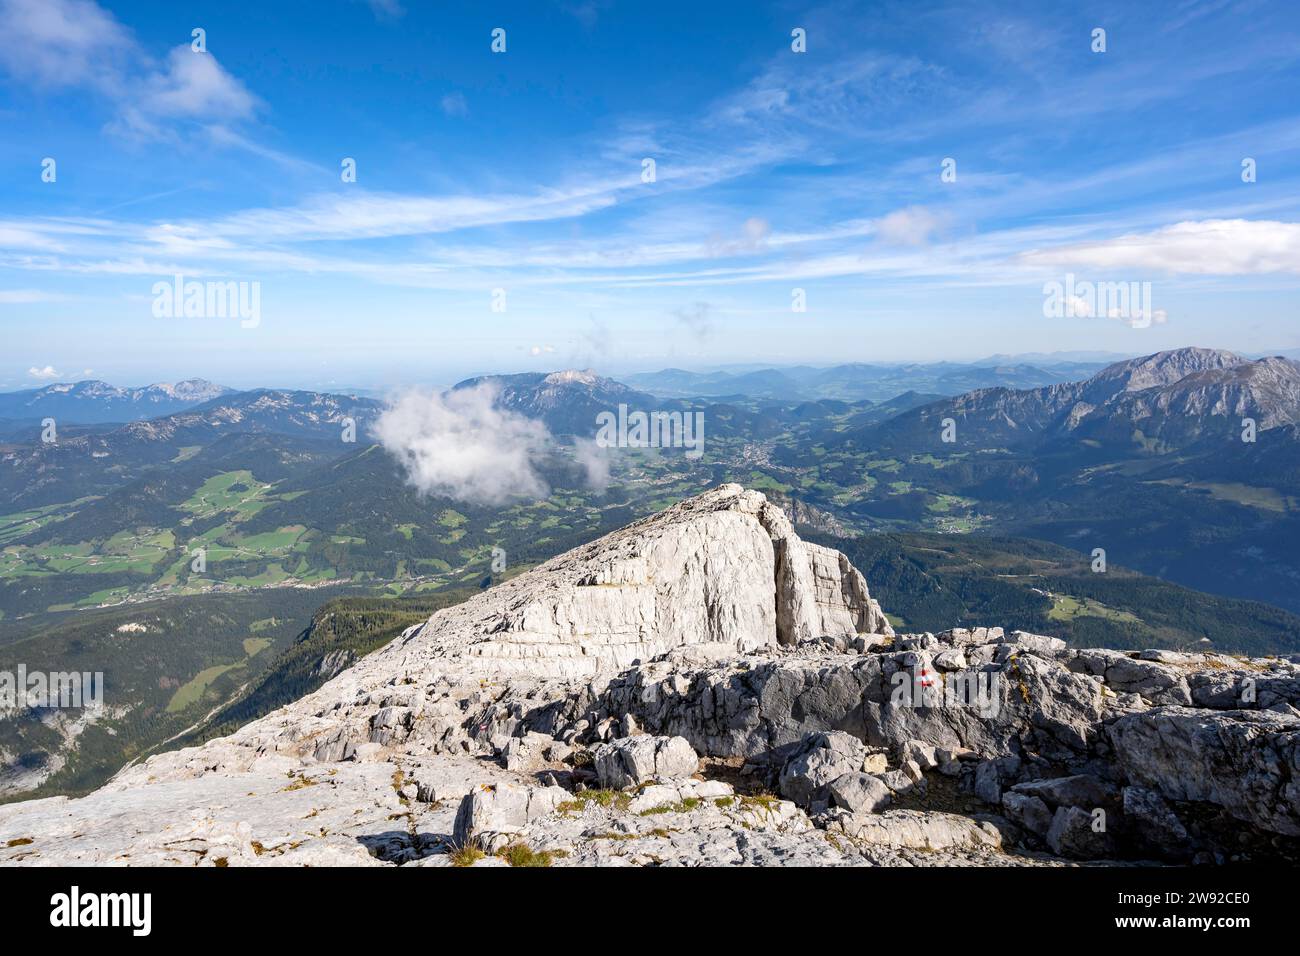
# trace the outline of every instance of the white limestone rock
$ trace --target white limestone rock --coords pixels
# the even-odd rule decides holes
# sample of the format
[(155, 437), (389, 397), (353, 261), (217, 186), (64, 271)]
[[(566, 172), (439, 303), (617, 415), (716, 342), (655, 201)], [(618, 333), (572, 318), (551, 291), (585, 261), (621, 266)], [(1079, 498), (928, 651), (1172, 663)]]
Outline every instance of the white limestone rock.
[(884, 809), (892, 800), (891, 791), (878, 777), (860, 772), (843, 774), (830, 783), (828, 789), (830, 801), (834, 806), (841, 807), (853, 813), (871, 813)]
[(868, 755), (865, 746), (861, 741), (846, 733), (836, 731), (807, 734), (794, 750), (781, 769), (779, 779), (779, 788), (782, 795), (803, 807), (809, 807), (814, 801), (826, 799), (828, 785), (847, 774), (859, 772)]
[(726, 484), (550, 560), (455, 607), (445, 608), (389, 646), (378, 665), (369, 657), (358, 667), (383, 666), (389, 673), (412, 658), (455, 657), (460, 665), (499, 676), (512, 673), (584, 679), (688, 645), (717, 644), (737, 653), (826, 634), (855, 638), (862, 633), (892, 633), (882, 612), (869, 595), (864, 579), (841, 553), (801, 541), (782, 512), (758, 492)]
[(832, 810), (828, 828), (840, 831), (864, 843), (880, 846), (935, 851), (970, 848), (1000, 849), (1002, 844), (1000, 832), (990, 823), (977, 821), (955, 814), (906, 810), (888, 810), (880, 814), (855, 814)]
[(570, 799), (569, 793), (558, 787), (533, 788), (503, 783), (477, 787), (464, 797), (457, 812), (453, 836), (456, 845), (461, 847), (477, 845), (491, 853), (523, 832), (529, 823), (544, 815), (552, 812), (562, 803)]
[(668, 737), (647, 735), (617, 739), (597, 746), (593, 752), (597, 776), (602, 787), (620, 790), (652, 780), (663, 782), (688, 778), (699, 769), (698, 756), (689, 743), (680, 736)]

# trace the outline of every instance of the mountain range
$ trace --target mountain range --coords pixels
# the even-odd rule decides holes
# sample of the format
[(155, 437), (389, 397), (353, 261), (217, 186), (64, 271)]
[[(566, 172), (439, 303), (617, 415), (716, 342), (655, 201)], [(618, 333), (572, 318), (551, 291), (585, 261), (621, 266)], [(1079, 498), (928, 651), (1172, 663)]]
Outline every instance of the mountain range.
[[(385, 404), (361, 396), (273, 389), (229, 392), (170, 414), (129, 422), (60, 423), (57, 442), (41, 442), (37, 427), (0, 442), (0, 667), (73, 654), (91, 670), (130, 666), (130, 679), (117, 683), (121, 716), (92, 727), (0, 720), (0, 763), (16, 768), (0, 786), (66, 788), (95, 785), (132, 753), (180, 733), (211, 712), (226, 727), (332, 672), (328, 654), (360, 654), (377, 640), (374, 622), (408, 620), (339, 604), (331, 614), (355, 615), (356, 642), (294, 644), (327, 598), (418, 602), (478, 589), (729, 479), (763, 490), (801, 525), (870, 571), (897, 625), (933, 631), (990, 619), (1090, 646), (1196, 648), (1271, 654), (1290, 649), (1300, 631), (1296, 537), (1300, 532), (1300, 368), (1283, 357), (1250, 358), (1215, 349), (1185, 349), (1117, 362), (1075, 380), (1022, 389), (992, 387), (952, 396), (908, 390), (884, 400), (663, 397), (587, 370), (478, 377), (455, 387), (492, 386), (500, 408), (542, 422), (555, 439), (530, 462), (550, 494), (490, 504), (421, 490), (370, 430)], [(594, 484), (569, 439), (594, 435), (597, 415), (623, 404), (645, 410), (699, 412), (707, 422), (704, 455), (696, 460), (669, 449), (609, 449), (607, 482)], [(1242, 418), (1255, 419), (1255, 441), (1243, 441)], [(1106, 553), (1105, 573), (1094, 570), (1096, 549)], [(355, 442), (346, 441), (346, 418), (356, 422)]]
[(82, 424), (115, 423), (146, 419), (167, 415), (196, 406), (230, 393), (232, 389), (201, 379), (189, 379), (175, 383), (161, 383), (138, 387), (120, 387), (96, 380), (54, 384), (27, 390), (0, 393), (0, 418), (6, 429), (52, 417), (59, 421)]
[(1031, 389), (985, 388), (923, 407), (870, 430), (844, 438), (878, 448), (930, 440), (921, 436), (938, 436), (942, 419), (955, 419), (960, 444), (974, 443), (985, 446), (1041, 447), (1063, 442), (1102, 441), (1112, 452), (1182, 447), (1213, 432), (1239, 438), (1242, 417), (1254, 417), (1259, 432), (1300, 421), (1300, 364), (1277, 356), (1252, 361), (1229, 351), (1192, 348), (1160, 353), (1110, 365), (1085, 380)]
[[(273, 390), (223, 391), (218, 397), (163, 416), (131, 421), (122, 425), (84, 429), (64, 425), (54, 442), (41, 441), (39, 424), (20, 431), (0, 444), (0, 506), (14, 511), (66, 501), (120, 487), (126, 479), (141, 475), (144, 469), (180, 463), (229, 436), (275, 435), (291, 446), (280, 450), (291, 452), (293, 442), (313, 440), (342, 449), (344, 419), (351, 418), (362, 436), (384, 406), (374, 399), (321, 393)], [(83, 416), (106, 416), (109, 412), (82, 403), (76, 413)], [(84, 395), (81, 402), (95, 401)]]
[(1074, 380), (1105, 367), (1102, 361), (1059, 361), (1042, 367), (1022, 362), (899, 364), (890, 365), (858, 363), (822, 368), (802, 366), (736, 371), (693, 372), (676, 368), (624, 376), (629, 385), (666, 398), (743, 396), (788, 401), (824, 399), (883, 401), (909, 390), (950, 396), (978, 388), (998, 386), (1029, 388)]

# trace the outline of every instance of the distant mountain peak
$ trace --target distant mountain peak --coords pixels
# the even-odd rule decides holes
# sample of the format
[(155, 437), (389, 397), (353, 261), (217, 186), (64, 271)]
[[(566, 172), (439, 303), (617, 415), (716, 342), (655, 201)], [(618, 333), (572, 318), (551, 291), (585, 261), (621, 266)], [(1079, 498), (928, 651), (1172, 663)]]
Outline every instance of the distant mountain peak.
[(158, 383), (147, 387), (151, 389), (156, 389), (179, 399), (203, 401), (229, 393), (234, 390), (202, 378), (191, 378), (172, 383)]
[(1140, 391), (1148, 388), (1171, 385), (1194, 373), (1227, 369), (1248, 363), (1248, 359), (1240, 354), (1222, 349), (1189, 347), (1159, 352), (1109, 365), (1087, 382), (1092, 392), (1098, 384), (1117, 391)]
[(553, 434), (587, 435), (595, 430), (596, 416), (599, 412), (616, 410), (620, 403), (643, 408), (652, 408), (657, 405), (654, 398), (623, 383), (600, 375), (592, 369), (580, 370), (570, 369), (544, 373), (538, 372), (480, 376), (465, 380), (452, 387), (454, 391), (486, 384), (497, 388), (496, 404), (529, 418), (542, 420)]
[(571, 369), (553, 372), (547, 375), (542, 382), (547, 385), (578, 383), (588, 385), (596, 385), (602, 378), (592, 369), (581, 370)]
[(1183, 448), (1209, 437), (1234, 434), (1235, 423), (1246, 416), (1257, 421), (1260, 431), (1300, 423), (1300, 364), (1280, 357), (1253, 360), (1224, 349), (1185, 348), (1155, 353), (1109, 365), (1085, 381), (1063, 383), (1031, 389), (985, 388), (938, 402), (889, 421), (865, 426), (845, 436), (863, 446), (920, 449), (932, 432), (931, 423), (949, 415), (962, 421), (968, 440), (989, 447), (1035, 447), (1047, 442), (1077, 443), (1086, 438), (1097, 448), (1151, 453)]

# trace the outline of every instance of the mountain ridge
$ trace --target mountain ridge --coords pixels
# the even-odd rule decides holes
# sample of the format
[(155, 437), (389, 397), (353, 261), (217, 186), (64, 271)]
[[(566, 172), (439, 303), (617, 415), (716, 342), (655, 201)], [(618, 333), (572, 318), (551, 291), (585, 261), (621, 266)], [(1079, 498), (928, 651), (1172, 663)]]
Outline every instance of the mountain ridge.
[(827, 367), (795, 366), (732, 371), (694, 372), (670, 367), (658, 372), (641, 372), (622, 376), (629, 384), (665, 398), (718, 398), (735, 395), (786, 401), (829, 399), (877, 402), (887, 400), (908, 389), (954, 395), (977, 388), (1001, 384), (1024, 387), (1064, 382), (1104, 367), (1100, 362), (1062, 362), (1041, 366), (1016, 361), (979, 363), (850, 363)]
[[(1001, 388), (982, 389), (938, 401), (844, 437), (842, 441), (887, 445), (902, 437), (924, 441), (923, 432), (938, 434), (941, 419), (956, 420), (958, 440), (1018, 446), (1055, 439), (1086, 437), (1123, 424), (1136, 424), (1150, 419), (1154, 409), (1197, 421), (1182, 427), (1182, 440), (1201, 436), (1211, 419), (1258, 413), (1261, 430), (1300, 420), (1300, 364), (1277, 356), (1251, 360), (1226, 350), (1181, 349), (1151, 354), (1109, 366), (1084, 381), (1020, 390)], [(1224, 424), (1224, 436), (1240, 429), (1239, 421)]]
[(487, 386), (495, 390), (496, 405), (544, 422), (552, 434), (589, 436), (596, 428), (597, 415), (601, 412), (616, 410), (620, 404), (647, 411), (656, 407), (658, 400), (623, 383), (588, 370), (569, 369), (545, 373), (522, 373), (478, 376), (455, 383), (452, 392)]
[(125, 421), (174, 413), (237, 391), (198, 377), (172, 383), (157, 383), (136, 387), (115, 386), (101, 380), (88, 379), (72, 383), (56, 383), (36, 388), (0, 393), (0, 419), (23, 421), (53, 417), (69, 424), (96, 424)]

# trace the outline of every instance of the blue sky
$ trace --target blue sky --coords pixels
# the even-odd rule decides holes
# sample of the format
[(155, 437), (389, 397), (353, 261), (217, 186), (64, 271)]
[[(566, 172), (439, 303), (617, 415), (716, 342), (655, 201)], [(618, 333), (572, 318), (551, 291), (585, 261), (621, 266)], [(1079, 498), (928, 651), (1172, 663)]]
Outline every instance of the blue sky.
[[(729, 363), (974, 359), (993, 353), (1086, 349), (1133, 353), (1194, 344), (1259, 352), (1300, 347), (1296, 292), (1300, 286), (1300, 8), (1290, 2), (827, 4), (548, 2), (460, 4), (351, 0), (249, 4), (0, 0), (0, 325), (0, 389), (88, 377), (132, 384), (198, 375), (229, 383), (372, 387), (451, 380), (475, 372), (593, 366), (605, 372)], [(1070, 274), (1092, 281), (1150, 282), (1157, 320), (1148, 325), (1089, 314), (1044, 317), (1044, 284)], [(261, 319), (254, 329), (226, 317), (157, 318), (153, 285), (179, 273), (192, 280), (258, 282)], [(340, 181), (343, 158), (356, 159), (357, 182)], [(206, 30), (206, 53), (190, 49), (193, 28)], [(493, 29), (506, 30), (506, 52), (491, 52)], [(1106, 52), (1092, 52), (1094, 28), (1106, 29)], [(1242, 182), (1242, 159), (1255, 160), (1256, 182)], [(794, 28), (806, 31), (806, 53), (791, 50)], [(42, 182), (43, 159), (55, 159), (56, 181)], [(791, 310), (793, 289), (804, 289), (806, 312)], [(956, 160), (956, 181), (941, 180), (944, 159)], [(505, 312), (492, 311), (493, 289), (505, 289)], [(644, 159), (655, 159), (655, 182), (643, 182)]]

